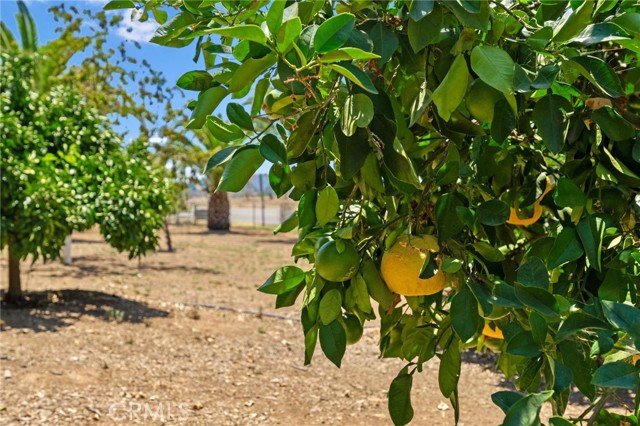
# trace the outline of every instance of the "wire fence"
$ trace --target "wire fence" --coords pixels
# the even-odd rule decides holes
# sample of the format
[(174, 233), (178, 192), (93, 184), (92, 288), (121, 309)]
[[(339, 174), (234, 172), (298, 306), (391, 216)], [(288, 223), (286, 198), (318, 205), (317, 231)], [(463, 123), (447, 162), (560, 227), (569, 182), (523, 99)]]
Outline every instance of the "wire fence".
[[(257, 173), (240, 193), (228, 193), (230, 203), (229, 216), (231, 225), (236, 225), (259, 227), (275, 227), (289, 217), (296, 209), (295, 203), (287, 199), (278, 199), (269, 186), (267, 175)], [(168, 216), (168, 223), (174, 225), (181, 225), (206, 223), (208, 216), (209, 193), (198, 189), (191, 189), (186, 200), (187, 210)]]

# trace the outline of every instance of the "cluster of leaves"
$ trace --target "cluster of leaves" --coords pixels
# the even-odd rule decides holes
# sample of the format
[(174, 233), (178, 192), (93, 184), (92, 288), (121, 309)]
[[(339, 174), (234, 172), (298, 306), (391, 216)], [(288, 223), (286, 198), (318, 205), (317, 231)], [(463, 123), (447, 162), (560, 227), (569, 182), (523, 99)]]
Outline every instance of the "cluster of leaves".
[[(289, 306), (303, 293), (301, 316), (305, 343), (305, 362), (310, 362), (318, 340), (325, 355), (339, 367), (349, 336), (377, 316), (370, 299), (378, 303), (381, 355), (406, 359), (407, 365), (390, 384), (389, 409), (394, 424), (407, 424), (413, 416), (410, 395), (413, 375), (431, 358), (440, 357), (439, 386), (459, 413), (457, 386), (464, 347), (488, 347), (498, 352), (498, 367), (522, 392), (497, 392), (491, 398), (505, 413), (504, 425), (536, 425), (542, 403), (552, 402), (554, 426), (572, 424), (562, 416), (574, 388), (594, 403), (575, 423), (603, 424), (615, 417), (602, 408), (619, 388), (638, 392), (640, 368), (631, 361), (640, 352), (640, 195), (639, 91), (640, 11), (635, 1), (601, 0), (490, 1), (486, 0), (324, 1), (277, 1), (167, 2), (178, 10), (160, 27), (152, 42), (178, 48), (196, 41), (197, 57), (202, 54), (206, 69), (187, 72), (177, 84), (200, 92), (191, 112), (190, 128), (206, 127), (216, 138), (230, 144), (211, 158), (206, 168), (225, 165), (219, 190), (238, 191), (265, 160), (273, 163), (268, 179), (276, 194), (298, 200), (298, 211), (278, 228), (283, 231), (299, 230), (292, 256), (315, 262), (317, 242), (326, 236), (356, 246), (361, 260), (358, 273), (346, 282), (328, 282), (311, 270), (287, 266), (276, 271), (260, 289), (277, 296), (276, 306)], [(382, 255), (399, 234), (436, 234), (441, 248), (429, 270), (441, 268), (451, 287), (433, 296), (401, 298), (389, 291), (378, 272)], [(234, 102), (227, 109), (227, 121), (211, 115), (225, 97), (247, 98), (248, 109)], [(486, 339), (481, 332), (486, 323), (501, 328), (505, 339)], [(165, 2), (148, 0), (138, 11), (158, 11)], [(637, 423), (638, 396), (634, 413), (618, 420)], [(134, 7), (134, 1), (115, 1), (110, 6)], [(260, 120), (269, 124), (257, 132), (252, 125)]]
[(157, 246), (156, 230), (161, 227), (168, 205), (165, 195), (167, 185), (159, 170), (151, 167), (146, 146), (132, 145), (128, 151), (122, 148), (120, 138), (112, 131), (106, 118), (87, 106), (85, 101), (72, 87), (54, 86), (44, 94), (36, 92), (33, 71), (40, 58), (38, 54), (3, 54), (1, 58), (0, 103), (3, 112), (0, 121), (0, 151), (3, 159), (1, 169), (1, 247), (9, 245), (13, 256), (23, 260), (30, 254), (48, 260), (58, 256), (65, 237), (75, 230), (83, 230), (98, 223), (108, 242), (121, 251), (128, 251), (131, 256), (139, 256)]

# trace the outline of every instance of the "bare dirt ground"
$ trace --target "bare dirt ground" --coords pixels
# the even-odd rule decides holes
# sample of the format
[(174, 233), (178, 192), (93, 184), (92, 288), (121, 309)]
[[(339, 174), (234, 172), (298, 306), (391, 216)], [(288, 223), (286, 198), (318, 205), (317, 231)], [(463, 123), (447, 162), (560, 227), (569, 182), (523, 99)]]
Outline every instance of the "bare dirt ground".
[[(311, 367), (303, 366), (303, 338), (295, 307), (274, 311), (274, 298), (255, 291), (276, 267), (292, 262), (289, 256), (294, 235), (274, 236), (269, 232), (239, 230), (228, 234), (208, 233), (200, 227), (173, 227), (175, 253), (159, 252), (132, 262), (106, 245), (96, 231), (74, 235), (73, 265), (23, 263), (23, 283), (40, 305), (33, 309), (3, 309), (0, 342), (0, 425), (38, 424), (65, 425), (111, 424), (224, 425), (389, 425), (386, 397), (387, 387), (404, 364), (397, 360), (378, 359), (376, 328), (366, 328), (363, 340), (348, 348), (341, 370), (325, 359), (318, 348)], [(491, 403), (490, 394), (513, 387), (494, 372), (491, 356), (468, 356), (460, 379), (461, 425), (499, 425), (503, 413)], [(412, 399), (415, 410), (414, 425), (453, 425), (453, 410), (437, 389), (438, 361), (434, 360), (415, 378)], [(2, 257), (2, 287), (6, 286), (6, 257)], [(579, 413), (585, 408), (574, 404), (570, 412)], [(195, 303), (211, 305), (218, 309), (190, 306)]]

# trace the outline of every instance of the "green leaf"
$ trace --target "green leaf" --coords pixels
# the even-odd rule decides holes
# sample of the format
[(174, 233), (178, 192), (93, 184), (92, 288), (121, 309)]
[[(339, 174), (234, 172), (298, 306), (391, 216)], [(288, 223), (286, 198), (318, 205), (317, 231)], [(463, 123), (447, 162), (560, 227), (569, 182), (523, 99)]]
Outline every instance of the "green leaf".
[(238, 150), (229, 163), (226, 165), (216, 191), (221, 192), (238, 192), (243, 189), (246, 184), (264, 161), (260, 154), (257, 146), (251, 146), (244, 149)]
[(556, 239), (551, 249), (547, 258), (547, 267), (550, 270), (579, 258), (585, 254), (577, 234), (574, 228), (566, 227), (560, 233)]
[(591, 375), (589, 374), (585, 374), (585, 371), (592, 371), (593, 364), (590, 358), (584, 352), (584, 347), (575, 341), (571, 340), (566, 340), (559, 343), (558, 347), (562, 356), (563, 364), (569, 368), (572, 372), (575, 384), (581, 392), (591, 399), (595, 398), (595, 387), (590, 383)]
[(587, 200), (584, 193), (574, 182), (569, 179), (563, 177), (558, 180), (556, 191), (554, 195), (554, 200), (556, 205), (561, 208), (568, 207), (575, 208), (584, 206)]
[(519, 283), (515, 283), (515, 294), (518, 300), (520, 300), (524, 305), (534, 309), (544, 315), (550, 317), (556, 317), (558, 309), (556, 300), (553, 295), (544, 289), (536, 287), (528, 287), (524, 286)]
[(393, 294), (382, 280), (378, 270), (374, 264), (369, 258), (363, 262), (362, 273), (363, 278), (366, 283), (368, 292), (375, 301), (378, 302), (381, 308), (386, 310), (390, 307), (394, 300)]
[(229, 92), (234, 93), (240, 91), (253, 83), (257, 77), (258, 77), (270, 67), (276, 63), (276, 56), (273, 54), (269, 54), (259, 59), (250, 58), (244, 61), (235, 71), (229, 85)]
[(567, 420), (561, 417), (558, 417), (554, 416), (549, 419), (549, 422), (550, 426), (574, 426), (574, 424)]
[(350, 284), (346, 292), (346, 300), (345, 305), (352, 310), (354, 307), (365, 313), (372, 313), (372, 308), (366, 282), (365, 281), (361, 274), (356, 274), (351, 280)]
[(517, 270), (517, 281), (525, 286), (532, 287), (536, 287), (544, 289), (548, 289), (549, 285), (549, 274), (543, 261), (539, 258), (534, 256), (529, 256), (525, 261)]
[(200, 129), (205, 123), (207, 119), (228, 93), (227, 90), (222, 87), (213, 87), (201, 93), (198, 97), (198, 101), (194, 110), (193, 110), (191, 118), (186, 127), (188, 129)]
[(319, 338), (321, 347), (326, 357), (335, 365), (339, 368), (346, 349), (346, 334), (344, 329), (338, 320), (336, 320), (327, 325), (321, 324), (319, 330)]
[(269, 79), (265, 77), (256, 84), (254, 91), (254, 96), (252, 102), (251, 115), (257, 115), (261, 112), (263, 102), (268, 89), (269, 89), (270, 83)]
[(636, 131), (633, 126), (621, 117), (615, 110), (608, 106), (605, 106), (591, 113), (593, 119), (607, 136), (613, 141), (624, 141), (635, 137)]
[(221, 28), (206, 29), (205, 34), (216, 34), (225, 37), (235, 38), (241, 40), (252, 41), (266, 46), (268, 39), (263, 30), (259, 26), (250, 24), (251, 25), (237, 25)]
[(571, 103), (561, 96), (552, 94), (545, 96), (537, 102), (533, 110), (532, 119), (538, 129), (538, 133), (542, 139), (546, 147), (552, 152), (557, 154), (562, 150), (567, 134), (569, 126), (569, 120), (566, 119), (566, 114), (572, 111)]
[(492, 226), (498, 226), (506, 223), (510, 213), (510, 209), (508, 204), (498, 199), (493, 199), (481, 204), (476, 210), (476, 216), (479, 222), (485, 225)]
[(294, 266), (286, 266), (278, 269), (258, 288), (258, 291), (268, 294), (273, 294), (278, 295), (286, 293), (294, 289), (304, 281), (305, 276), (305, 272), (299, 268)]
[(414, 413), (411, 402), (412, 375), (408, 374), (404, 368), (397, 377), (391, 383), (388, 393), (388, 408), (392, 421), (395, 426), (403, 426), (407, 424), (412, 420)]
[(412, 0), (409, 4), (409, 16), (412, 20), (417, 22), (424, 18), (432, 12), (434, 8), (435, 0)]
[(473, 242), (473, 246), (478, 253), (489, 262), (502, 262), (505, 258), (504, 254), (498, 249), (494, 247), (488, 243), (483, 241), (478, 241), (474, 243)]
[(370, 93), (374, 94), (378, 94), (377, 90), (366, 73), (354, 65), (347, 63), (342, 63), (341, 65), (333, 64), (329, 65), (329, 67), (345, 77), (349, 80)]
[[(315, 183), (316, 173), (316, 166), (315, 161), (307, 161), (298, 164), (291, 174), (291, 180), (296, 189), (303, 191), (306, 191), (314, 187)], [(315, 212), (315, 203), (312, 210)]]
[(266, 20), (267, 26), (271, 35), (275, 35), (279, 32), (282, 25), (283, 21), (284, 10), (287, 3), (286, 1), (276, 1), (271, 3), (268, 9), (266, 16)]
[(348, 13), (344, 13), (331, 17), (320, 25), (317, 30), (314, 37), (314, 45), (316, 52), (321, 53), (329, 52), (342, 46), (350, 37), (355, 24), (355, 16)]
[(558, 23), (554, 29), (552, 38), (554, 42), (560, 43), (573, 40), (571, 39), (581, 32), (591, 21), (591, 16), (595, 3), (594, 1), (584, 1), (578, 9), (563, 17)]
[(167, 21), (168, 17), (168, 13), (165, 11), (158, 9), (153, 9), (152, 12), (156, 21), (161, 25), (165, 23)]
[(323, 325), (328, 325), (342, 315), (342, 296), (339, 290), (335, 289), (332, 289), (325, 294), (320, 301), (319, 309), (319, 313), (320, 319)]
[(321, 190), (318, 196), (315, 207), (317, 220), (321, 226), (323, 226), (336, 216), (339, 210), (339, 198), (334, 188), (330, 186), (327, 186)]
[(345, 136), (337, 127), (334, 131), (335, 137), (337, 142), (341, 160), (340, 163), (340, 172), (345, 180), (351, 179), (362, 167), (371, 149), (368, 140), (368, 135), (365, 129), (359, 129), (351, 136)]
[(235, 152), (239, 147), (237, 146), (229, 146), (231, 147), (226, 147), (217, 152), (211, 156), (207, 163), (205, 169), (204, 167), (203, 173), (206, 173), (213, 168), (220, 165), (225, 163), (230, 160)]
[(367, 95), (359, 93), (359, 94), (348, 96), (342, 109), (341, 121), (343, 133), (347, 136), (352, 136), (357, 128), (363, 128), (367, 127), (373, 118), (374, 114), (374, 108), (373, 103)]
[(590, 24), (579, 34), (571, 39), (571, 42), (575, 43), (579, 43), (586, 46), (605, 42), (622, 40), (628, 38), (620, 26), (610, 22), (601, 22), (603, 23)]
[(556, 341), (561, 341), (575, 334), (590, 328), (606, 330), (611, 328), (609, 325), (598, 318), (583, 312), (574, 312), (567, 317), (561, 324), (556, 334)]
[(389, 61), (391, 57), (396, 50), (399, 44), (398, 38), (396, 34), (385, 26), (382, 22), (378, 22), (369, 30), (368, 34), (374, 44), (373, 52), (381, 57), (377, 62), (380, 65), (384, 64)]
[(129, 0), (113, 0), (104, 5), (103, 10), (107, 10), (128, 9), (133, 9), (136, 7), (134, 2)]
[(438, 113), (445, 121), (449, 121), (451, 115), (458, 107), (464, 98), (467, 88), (469, 80), (469, 74), (466, 61), (463, 54), (457, 56), (443, 80), (433, 93), (432, 97), (433, 101), (437, 108)]
[(224, 122), (220, 119), (214, 116), (209, 116), (206, 123), (207, 129), (217, 140), (224, 142), (232, 142), (236, 141), (245, 137), (244, 132), (237, 125), (233, 124), (229, 124)]
[(411, 19), (408, 24), (408, 33), (409, 43), (413, 51), (417, 53), (429, 45), (438, 43), (441, 39), (441, 30), (443, 26), (443, 14), (440, 7), (435, 7), (433, 11), (423, 19), (419, 23)]
[(490, 46), (476, 46), (473, 50), (471, 56), (471, 66), (475, 73), (487, 84), (504, 93), (509, 93), (513, 92), (513, 84), (515, 68), (515, 64), (507, 52), (499, 48)]
[(517, 392), (507, 391), (499, 391), (491, 395), (492, 402), (496, 405), (506, 414), (513, 405), (520, 400), (524, 398), (523, 394)]
[(493, 119), (491, 123), (491, 135), (494, 140), (499, 143), (503, 143), (517, 127), (517, 120), (516, 115), (512, 107), (506, 99), (500, 99), (494, 106)]
[(440, 241), (444, 241), (454, 236), (463, 230), (465, 226), (463, 222), (458, 217), (456, 210), (459, 207), (463, 207), (463, 203), (457, 193), (447, 193), (440, 196), (436, 204), (435, 213), (436, 211), (436, 223), (438, 231), (438, 237)]
[(532, 311), (529, 315), (529, 323), (531, 327), (531, 332), (533, 336), (534, 340), (540, 347), (544, 346), (548, 328), (546, 320), (536, 311)]
[(372, 59), (377, 59), (381, 57), (378, 54), (367, 52), (358, 48), (352, 47), (342, 47), (342, 48), (329, 52), (319, 57), (320, 63), (331, 63), (335, 62), (355, 60)]
[(299, 117), (297, 121), (297, 128), (291, 133), (287, 142), (287, 152), (290, 158), (295, 158), (303, 154), (307, 147), (310, 143), (317, 129), (317, 125), (314, 121), (315, 115), (313, 111), (308, 111)]
[(206, 71), (191, 71), (184, 74), (179, 78), (177, 82), (177, 86), (185, 90), (203, 91), (213, 87), (214, 84), (212, 76)]
[(605, 228), (604, 222), (601, 218), (593, 216), (589, 216), (582, 219), (576, 227), (579, 238), (586, 253), (590, 266), (598, 271), (601, 271), (601, 256), (602, 244)]
[(553, 391), (550, 390), (539, 393), (531, 394), (514, 403), (506, 414), (503, 422), (503, 426), (535, 426), (540, 424), (539, 416), (542, 405), (553, 395)]
[(508, 353), (514, 355), (529, 357), (533, 358), (541, 354), (540, 345), (535, 340), (532, 333), (529, 331), (521, 331), (508, 340), (506, 351)]
[(230, 121), (240, 127), (253, 132), (254, 128), (253, 123), (250, 115), (245, 111), (244, 107), (239, 104), (235, 103), (229, 103), (226, 108), (226, 112), (228, 117)]
[(457, 389), (461, 371), (461, 357), (460, 344), (458, 340), (454, 338), (444, 351), (441, 358), (438, 375), (438, 380), (440, 391), (446, 398), (450, 398)]
[(284, 233), (289, 232), (298, 227), (298, 216), (295, 210), (290, 216), (274, 229), (274, 234), (280, 233)]
[(617, 362), (611, 362), (603, 365), (595, 371), (591, 383), (596, 386), (612, 388), (635, 389), (638, 385), (640, 374), (640, 369), (629, 363), (619, 361)]
[(534, 49), (537, 50), (544, 50), (547, 45), (551, 39), (553, 31), (553, 29), (549, 27), (543, 27), (535, 32), (527, 38), (526, 43)]
[(275, 164), (287, 164), (287, 155), (286, 148), (282, 142), (273, 134), (266, 134), (262, 139), (260, 146), (260, 153), (266, 160), (271, 162)]
[(636, 341), (640, 341), (640, 309), (626, 304), (603, 300), (601, 302), (605, 316), (610, 323), (627, 333)]
[(570, 58), (573, 63), (578, 65), (578, 69), (583, 76), (584, 76), (606, 94), (613, 97), (619, 97), (624, 95), (624, 90), (622, 87), (619, 77), (609, 65), (601, 59), (591, 56), (581, 56), (579, 57)]
[(284, 23), (278, 33), (277, 32), (276, 43), (277, 47), (280, 52), (287, 52), (290, 47), (295, 40), (299, 37), (302, 31), (302, 25), (299, 17), (294, 18), (289, 20)]
[[(305, 341), (304, 339), (305, 349), (305, 358), (304, 365), (310, 365), (317, 343), (318, 337), (318, 326), (316, 325), (309, 330), (305, 335)], [(277, 2), (275, 3), (281, 3)], [(281, 2), (282, 3), (286, 2)]]
[[(184, 31), (188, 27), (196, 23), (196, 19), (193, 14), (184, 11), (177, 14), (167, 22), (158, 28), (153, 36), (150, 40), (150, 42), (162, 45), (173, 46), (175, 45), (171, 42)], [(192, 40), (188, 39), (174, 47), (181, 47), (190, 43)]]
[(297, 287), (285, 293), (277, 295), (275, 305), (276, 309), (292, 306), (296, 303), (297, 298), (304, 288), (304, 283), (300, 283)]
[(630, 276), (626, 274), (626, 270), (616, 269), (606, 269), (604, 279), (598, 289), (598, 297), (603, 300), (616, 301), (623, 302), (626, 298), (628, 289), (630, 284)]
[(473, 294), (469, 289), (465, 287), (452, 298), (450, 312), (452, 325), (455, 332), (460, 338), (461, 342), (466, 342), (473, 337), (482, 326), (482, 319), (479, 315), (478, 310), (478, 303)]

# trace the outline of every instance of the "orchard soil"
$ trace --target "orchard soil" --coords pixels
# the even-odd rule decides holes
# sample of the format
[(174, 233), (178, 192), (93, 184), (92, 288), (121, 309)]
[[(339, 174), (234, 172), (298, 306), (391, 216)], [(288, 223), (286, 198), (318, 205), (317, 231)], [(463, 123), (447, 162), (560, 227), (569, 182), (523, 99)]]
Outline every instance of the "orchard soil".
[[(200, 226), (171, 227), (176, 252), (159, 251), (140, 260), (132, 260), (108, 247), (96, 230), (73, 235), (73, 265), (22, 263), (23, 285), (29, 291), (32, 307), (23, 310), (2, 306), (0, 342), (0, 425), (133, 425), (389, 425), (386, 395), (389, 384), (404, 364), (400, 360), (378, 359), (378, 330), (371, 322), (359, 343), (349, 347), (340, 370), (323, 357), (318, 344), (312, 366), (303, 366), (303, 337), (296, 307), (274, 310), (275, 298), (255, 291), (278, 266), (291, 263), (290, 252), (296, 236), (238, 228), (229, 233), (209, 233)], [(503, 413), (489, 400), (492, 392), (514, 389), (494, 371), (495, 358), (489, 354), (467, 353), (460, 380), (461, 424), (468, 426), (499, 425)], [(452, 405), (439, 393), (437, 380), (438, 360), (429, 361), (423, 373), (415, 376), (412, 397), (415, 413), (413, 425), (454, 425)], [(6, 287), (6, 250), (1, 260), (2, 288)], [(575, 415), (585, 410), (580, 401), (573, 401), (569, 411)]]

